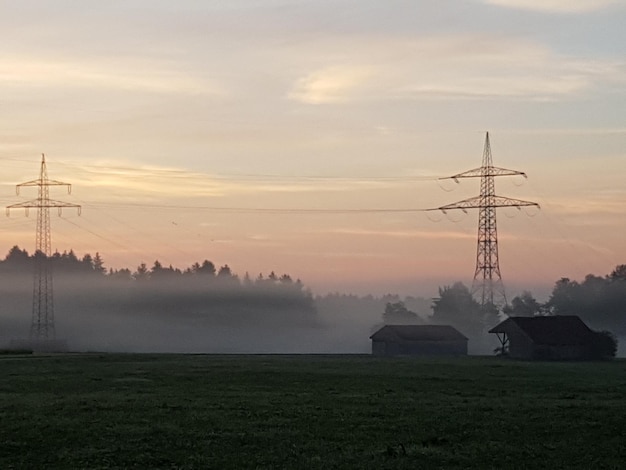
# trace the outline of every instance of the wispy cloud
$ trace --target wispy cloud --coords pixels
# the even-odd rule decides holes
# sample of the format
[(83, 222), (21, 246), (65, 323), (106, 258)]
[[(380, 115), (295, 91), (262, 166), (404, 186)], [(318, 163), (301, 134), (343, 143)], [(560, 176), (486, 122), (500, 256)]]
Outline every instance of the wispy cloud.
[(322, 50), (328, 50), (333, 62), (342, 62), (341, 66), (336, 65), (318, 66), (296, 80), (287, 95), (290, 99), (309, 104), (317, 104), (396, 99), (473, 99), (496, 98), (534, 100), (557, 100), (581, 94), (600, 86), (626, 83), (626, 61), (564, 56), (537, 42), (487, 34), (466, 34), (462, 35), (441, 35), (417, 38), (403, 37), (383, 37), (335, 38), (319, 45)]
[(291, 177), (287, 175), (240, 175), (232, 174), (228, 175), (210, 174), (172, 167), (144, 166), (133, 166), (127, 162), (101, 161), (93, 164), (69, 163), (62, 164), (70, 175), (93, 188), (107, 191), (106, 197), (110, 198), (115, 194), (123, 198), (132, 196), (151, 199), (170, 197), (192, 199), (247, 194), (272, 193), (344, 192), (393, 187), (406, 184), (406, 180), (358, 178)]
[(544, 128), (536, 129), (528, 128), (506, 129), (498, 131), (509, 134), (532, 135), (559, 136), (604, 136), (621, 135), (626, 136), (626, 127), (610, 127), (608, 128)]
[(363, 229), (341, 228), (331, 229), (320, 232), (330, 234), (341, 235), (375, 237), (396, 238), (413, 238), (438, 240), (443, 239), (462, 239), (475, 238), (475, 235), (458, 232), (448, 231), (440, 231), (434, 232), (419, 230), (373, 230)]
[(298, 80), (289, 94), (289, 98), (306, 103), (314, 104), (340, 102), (348, 100), (353, 90), (363, 87), (371, 77), (371, 73), (367, 67), (359, 66), (355, 67), (347, 66), (335, 66), (312, 72), (312, 73)]
[(20, 57), (2, 56), (0, 60), (0, 83), (4, 86), (30, 87), (95, 88), (102, 90), (126, 90), (136, 92), (161, 93), (173, 93), (221, 95), (226, 92), (213, 82), (181, 72), (175, 64), (148, 61), (98, 58), (98, 61), (89, 61), (60, 57), (54, 60), (32, 57)]
[(610, 6), (623, 3), (621, 0), (481, 0), (485, 3), (508, 8), (554, 13), (585, 13), (603, 9)]
[(592, 193), (588, 192), (585, 198), (575, 199), (562, 199), (556, 198), (550, 202), (551, 207), (556, 211), (563, 216), (575, 216), (577, 221), (582, 221), (581, 223), (588, 223), (593, 219), (608, 217), (608, 219), (618, 223), (618, 218), (623, 214), (626, 195), (623, 191), (615, 191), (609, 192), (597, 191)]

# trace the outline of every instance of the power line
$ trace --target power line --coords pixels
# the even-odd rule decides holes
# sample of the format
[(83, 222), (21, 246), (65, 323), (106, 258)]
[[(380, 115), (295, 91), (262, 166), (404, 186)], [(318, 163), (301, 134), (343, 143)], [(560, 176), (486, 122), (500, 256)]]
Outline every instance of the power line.
[(421, 213), (432, 209), (414, 208), (366, 208), (344, 209), (327, 209), (305, 208), (275, 208), (241, 207), (206, 206), (188, 205), (175, 205), (144, 203), (115, 203), (85, 202), (85, 204), (96, 208), (109, 207), (111, 206), (121, 208), (142, 208), (184, 210), (213, 211), (227, 213), (255, 213), (278, 214), (349, 214), (372, 213)]

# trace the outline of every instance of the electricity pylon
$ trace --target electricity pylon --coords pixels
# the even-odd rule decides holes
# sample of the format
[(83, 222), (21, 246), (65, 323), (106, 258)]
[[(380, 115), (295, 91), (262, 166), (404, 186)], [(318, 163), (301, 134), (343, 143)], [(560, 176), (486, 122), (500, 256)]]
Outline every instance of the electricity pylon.
[(519, 209), (526, 206), (534, 206), (540, 208), (538, 203), (495, 195), (495, 177), (504, 176), (528, 176), (523, 172), (495, 167), (493, 165), (489, 136), (487, 131), (485, 142), (481, 167), (441, 179), (453, 179), (457, 184), (461, 178), (480, 178), (481, 183), (479, 196), (463, 200), (434, 209), (444, 212), (455, 209), (459, 209), (465, 212), (469, 209), (479, 209), (477, 252), (476, 259), (476, 265), (472, 287), (472, 295), (478, 294), (478, 298), (482, 307), (488, 305), (501, 306), (506, 305), (506, 297), (499, 264), (497, 230), (496, 219), (496, 207), (515, 207)]
[(49, 186), (66, 186), (69, 195), (71, 191), (71, 184), (48, 179), (45, 157), (42, 153), (40, 175), (38, 179), (16, 185), (16, 194), (20, 194), (20, 188), (34, 186), (38, 187), (38, 195), (36, 199), (12, 205), (6, 207), (7, 215), (10, 214), (11, 209), (24, 208), (27, 217), (31, 208), (37, 209), (36, 248), (34, 256), (35, 266), (32, 309), (32, 317), (30, 331), (30, 340), (33, 345), (39, 345), (56, 339), (54, 320), (53, 285), (52, 267), (50, 262), (51, 250), (50, 208), (58, 208), (60, 216), (63, 208), (76, 208), (80, 215), (81, 205), (52, 200), (49, 196)]

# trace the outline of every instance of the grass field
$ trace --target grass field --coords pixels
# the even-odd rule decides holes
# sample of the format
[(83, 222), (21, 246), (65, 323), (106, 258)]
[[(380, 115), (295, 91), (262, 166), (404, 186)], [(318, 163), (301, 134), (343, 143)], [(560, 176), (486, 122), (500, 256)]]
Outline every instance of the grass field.
[(495, 358), (433, 359), (379, 359), (363, 356), (249, 356), (103, 355), (0, 356), (0, 468), (71, 468), (324, 469), (549, 468), (626, 469), (626, 362), (596, 363), (534, 363), (512, 362)]

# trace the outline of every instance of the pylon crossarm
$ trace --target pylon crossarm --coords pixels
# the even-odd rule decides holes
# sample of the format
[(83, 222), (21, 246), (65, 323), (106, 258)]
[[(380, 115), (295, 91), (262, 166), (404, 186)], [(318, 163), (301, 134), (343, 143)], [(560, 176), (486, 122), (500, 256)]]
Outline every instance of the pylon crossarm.
[(17, 190), (21, 187), (44, 186), (71, 186), (71, 184), (62, 182), (61, 181), (45, 179), (46, 180), (38, 179), (16, 185)]
[(65, 202), (48, 199), (36, 199), (32, 200), (7, 206), (7, 209), (18, 208), (32, 207), (37, 208), (44, 208), (67, 207), (79, 207), (79, 205)]
[(540, 209), (541, 208), (539, 204), (531, 201), (510, 198), (498, 196), (494, 196), (492, 207), (497, 207), (518, 207), (517, 208), (534, 206)]
[(474, 169), (448, 177), (438, 179), (452, 179), (458, 182), (458, 179), (469, 178), (491, 177), (502, 176), (521, 176), (527, 179), (527, 176), (524, 172), (491, 166), (492, 167), (483, 168), (483, 167)]
[(23, 187), (41, 186), (44, 182), (40, 179), (36, 180), (30, 181), (29, 182), (23, 183), (16, 185), (16, 194), (20, 196), (20, 188)]
[(52, 186), (67, 186), (68, 194), (71, 194), (71, 184), (65, 183), (59, 181), (53, 180), (46, 180), (39, 179), (27, 182), (16, 185), (16, 194), (20, 196), (20, 187), (31, 187)]
[(466, 213), (466, 209), (478, 208), (482, 206), (480, 204), (482, 199), (479, 197), (474, 197), (454, 203), (442, 206), (434, 209), (429, 210), (439, 210), (445, 213), (449, 210), (458, 210), (456, 209), (462, 210)]
[(18, 209), (22, 208), (26, 209), (34, 207), (38, 207), (34, 204), (34, 201), (29, 201), (25, 203), (20, 203), (7, 206), (6, 205), (6, 209), (7, 215), (11, 215), (10, 214), (11, 209)]
[(71, 185), (71, 184), (55, 180), (51, 180), (47, 179), (45, 183), (46, 185), (51, 186), (67, 186), (68, 188), (68, 192), (70, 191)]
[(77, 208), (80, 212), (81, 205), (71, 203), (67, 203), (62, 201), (51, 200), (47, 200), (45, 205), (40, 205), (40, 207), (57, 208)]
[(529, 201), (498, 196), (494, 196), (487, 199), (481, 196), (477, 196), (433, 209), (429, 209), (430, 211), (435, 210), (439, 210), (445, 213), (448, 210), (453, 210), (457, 209), (465, 211), (467, 209), (480, 209), (488, 207), (518, 207), (516, 208), (534, 206), (540, 208), (539, 204)]
[(29, 209), (48, 209), (55, 208), (59, 210), (59, 215), (63, 214), (63, 209), (71, 208), (76, 210), (79, 216), (81, 213), (83, 207), (78, 204), (71, 204), (67, 202), (48, 200), (34, 200), (11, 205), (12, 206), (7, 206), (6, 210), (7, 218), (11, 213), (11, 209), (24, 209), (27, 218), (28, 217)]

